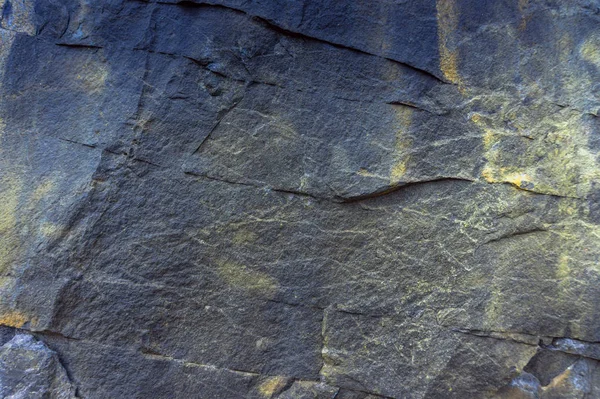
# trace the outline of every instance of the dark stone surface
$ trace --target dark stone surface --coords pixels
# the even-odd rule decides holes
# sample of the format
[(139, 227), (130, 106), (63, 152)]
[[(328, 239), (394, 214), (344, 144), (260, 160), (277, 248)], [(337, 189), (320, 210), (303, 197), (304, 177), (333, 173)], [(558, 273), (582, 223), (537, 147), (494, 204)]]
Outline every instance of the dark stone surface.
[(27, 364), (9, 362), (15, 340), (24, 339), (45, 359), (32, 369), (36, 395), (63, 398), (52, 388), (57, 380), (68, 394), (84, 398), (300, 398), (323, 399), (428, 398), (600, 398), (600, 267), (600, 157), (600, 69), (600, 2), (588, 0), (267, 1), (3, 0), (0, 22), (0, 342), (7, 359), (0, 373), (3, 389)]
[(30, 334), (18, 334), (0, 348), (0, 394), (4, 398), (16, 399), (20, 398), (39, 399), (45, 398), (68, 399), (75, 398), (75, 389), (71, 383), (56, 353), (47, 348), (44, 343), (36, 341)]

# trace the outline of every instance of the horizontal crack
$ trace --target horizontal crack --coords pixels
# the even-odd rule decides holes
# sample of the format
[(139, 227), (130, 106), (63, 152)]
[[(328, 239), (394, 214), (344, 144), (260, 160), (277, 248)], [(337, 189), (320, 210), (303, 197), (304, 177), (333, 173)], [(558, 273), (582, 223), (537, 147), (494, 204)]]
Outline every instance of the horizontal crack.
[[(542, 339), (538, 336), (525, 333), (515, 332), (492, 331), (488, 330), (467, 329), (463, 328), (449, 328), (449, 330), (455, 332), (463, 334), (471, 335), (479, 337), (500, 340), (510, 341), (527, 345), (534, 346), (539, 346)], [(519, 339), (518, 335), (531, 339), (528, 341), (523, 339)], [(536, 343), (532, 343), (533, 340)]]
[[(491, 183), (484, 180), (459, 177), (439, 177), (417, 181), (413, 181), (385, 187), (379, 190), (370, 193), (353, 196), (348, 196), (336, 195), (329, 197), (321, 196), (297, 190), (272, 187), (267, 184), (263, 185), (232, 180), (225, 178), (212, 176), (187, 170), (184, 174), (231, 184), (238, 185), (287, 194), (309, 197), (317, 200), (326, 201), (338, 204), (346, 204), (359, 202), (378, 198), (392, 194), (403, 189), (420, 185), (441, 182), (463, 182), (485, 184), (506, 184), (504, 183)], [(531, 191), (527, 190), (522, 190), (537, 195), (541, 195), (562, 198), (562, 196)], [(580, 198), (568, 197), (574, 199), (582, 199)], [(488, 241), (491, 242), (496, 241), (496, 239)], [(547, 230), (539, 229), (542, 232)], [(511, 183), (510, 186), (515, 187)], [(523, 232), (525, 234), (531, 232)]]
[(326, 201), (334, 202), (338, 202), (330, 198), (317, 196), (305, 192), (288, 189), (275, 188), (268, 185), (263, 185), (263, 186), (256, 184), (244, 182), (230, 180), (225, 178), (216, 177), (205, 174), (192, 171), (184, 171), (184, 174), (196, 177), (204, 178), (208, 180), (216, 181), (235, 185), (239, 185), (258, 189), (267, 190), (275, 192), (284, 194), (288, 194), (312, 198), (312, 199)]
[(96, 45), (77, 43), (59, 42), (54, 44), (58, 45), (57, 46), (73, 48), (85, 49), (89, 49), (94, 50), (103, 49), (104, 47)]
[(249, 375), (256, 376), (267, 375), (253, 371), (237, 369), (230, 368), (217, 366), (209, 364), (203, 364), (189, 361), (184, 359), (180, 359), (159, 353), (153, 350), (146, 348), (141, 348), (140, 351), (141, 354), (146, 357), (154, 360), (169, 361), (177, 363), (189, 367), (196, 367), (214, 370), (220, 370)]
[(50, 337), (59, 338), (71, 341), (84, 341), (81, 339), (77, 338), (68, 336), (56, 331), (45, 329), (43, 330), (28, 330), (31, 334), (36, 335), (46, 336)]
[(468, 182), (473, 183), (478, 181), (475, 180), (457, 177), (437, 177), (435, 178), (418, 181), (407, 182), (385, 187), (377, 191), (365, 194), (347, 197), (335, 197), (343, 203), (349, 203), (373, 199), (394, 193), (404, 188), (411, 187), (418, 185), (439, 182), (449, 181), (464, 182)]

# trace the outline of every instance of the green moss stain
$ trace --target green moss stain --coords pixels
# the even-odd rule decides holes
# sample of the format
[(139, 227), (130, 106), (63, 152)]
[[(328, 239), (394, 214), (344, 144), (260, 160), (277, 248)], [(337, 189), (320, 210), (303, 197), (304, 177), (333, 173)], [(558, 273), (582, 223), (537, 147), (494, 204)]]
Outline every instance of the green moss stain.
[(19, 204), (19, 200), (23, 189), (21, 181), (15, 177), (8, 174), (0, 178), (0, 273), (4, 274), (15, 261), (20, 244), (19, 233), (17, 230), (18, 224), (17, 212)]
[(458, 63), (459, 59), (458, 50), (452, 47), (452, 37), (456, 30), (459, 22), (457, 6), (455, 0), (437, 0), (436, 4), (437, 12), (438, 44), (440, 69), (444, 77), (452, 83), (460, 85), (462, 82), (459, 74)]
[(257, 234), (253, 232), (248, 230), (240, 229), (234, 233), (232, 239), (232, 243), (235, 245), (245, 245), (255, 243), (258, 238)]
[(106, 64), (99, 62), (95, 59), (88, 59), (79, 66), (79, 69), (75, 77), (78, 84), (83, 91), (89, 94), (94, 94), (101, 93), (104, 91), (109, 73)]
[(557, 264), (556, 277), (561, 280), (568, 278), (570, 276), (570, 272), (569, 259), (568, 255), (563, 253), (559, 257)]
[(409, 152), (412, 142), (409, 135), (414, 110), (412, 108), (403, 106), (396, 106), (396, 118), (398, 125), (396, 132), (394, 153), (395, 161), (390, 169), (389, 178), (391, 185), (401, 182), (407, 171), (410, 156)]
[(54, 183), (50, 180), (46, 180), (37, 186), (33, 192), (31, 196), (32, 201), (37, 202), (44, 199), (51, 191), (54, 187)]
[(218, 273), (221, 279), (233, 288), (238, 288), (262, 296), (269, 297), (273, 297), (277, 291), (278, 285), (277, 280), (265, 273), (250, 269), (244, 265), (239, 264), (235, 262), (227, 260), (219, 260), (216, 262)]
[(50, 180), (45, 180), (36, 185), (25, 186), (20, 178), (11, 173), (5, 173), (0, 179), (0, 274), (6, 273), (16, 262), (26, 246), (25, 241), (37, 238), (42, 239), (58, 237), (63, 228), (49, 220), (39, 219), (45, 214), (44, 210), (49, 206), (49, 200), (53, 198), (52, 193), (55, 187), (54, 182)]
[(579, 54), (582, 59), (595, 65), (600, 67), (600, 36), (591, 36), (583, 42), (579, 48)]

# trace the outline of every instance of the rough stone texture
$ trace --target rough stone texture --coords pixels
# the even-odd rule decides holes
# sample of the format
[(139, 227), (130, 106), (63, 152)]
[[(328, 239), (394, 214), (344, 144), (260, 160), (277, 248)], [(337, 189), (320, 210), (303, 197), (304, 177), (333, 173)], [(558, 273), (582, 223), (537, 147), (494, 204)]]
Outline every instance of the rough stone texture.
[[(271, 0), (1, 0), (0, 31), (0, 340), (1, 386), (24, 397), (352, 399), (399, 398), (600, 398), (600, 36), (600, 2), (593, 0)], [(23, 373), (27, 386), (13, 382)]]
[(75, 398), (74, 393), (75, 389), (70, 382), (64, 369), (61, 365), (56, 353), (47, 348), (42, 342), (37, 342), (31, 335), (19, 334), (0, 348), (0, 394), (2, 398), (13, 399), (41, 399), (45, 398), (68, 399)]

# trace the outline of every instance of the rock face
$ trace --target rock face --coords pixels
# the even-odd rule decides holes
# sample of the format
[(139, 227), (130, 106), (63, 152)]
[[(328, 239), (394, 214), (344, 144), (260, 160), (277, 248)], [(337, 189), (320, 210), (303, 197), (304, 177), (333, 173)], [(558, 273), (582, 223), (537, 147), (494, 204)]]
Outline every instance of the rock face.
[(600, 2), (593, 0), (191, 0), (3, 0), (0, 24), (0, 310), (0, 389), (4, 398), (308, 398), (313, 399), (440, 398), (600, 398)]
[(75, 389), (71, 384), (64, 369), (61, 365), (56, 353), (47, 348), (42, 342), (36, 342), (32, 335), (19, 334), (0, 348), (0, 394), (2, 398), (17, 399), (40, 399), (45, 398), (68, 399), (75, 398), (74, 393)]

